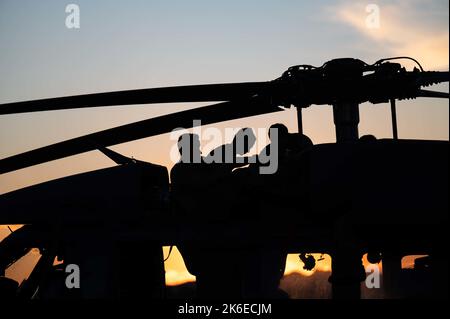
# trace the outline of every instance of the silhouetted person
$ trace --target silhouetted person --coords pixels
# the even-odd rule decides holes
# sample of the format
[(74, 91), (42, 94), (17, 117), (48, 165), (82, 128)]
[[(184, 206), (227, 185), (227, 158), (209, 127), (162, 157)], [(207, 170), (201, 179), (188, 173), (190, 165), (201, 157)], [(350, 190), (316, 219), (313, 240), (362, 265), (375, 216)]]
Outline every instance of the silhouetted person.
[[(195, 225), (204, 220), (203, 211), (201, 210), (202, 204), (202, 195), (204, 191), (206, 174), (200, 149), (200, 143), (198, 135), (188, 133), (180, 136), (178, 140), (178, 149), (180, 154), (180, 158), (179, 162), (175, 164), (170, 173), (171, 185), (171, 200), (172, 210), (181, 227), (189, 227), (189, 225)], [(202, 245), (190, 242), (178, 242), (177, 246), (184, 259), (187, 268), (190, 273), (196, 276), (201, 276), (202, 261), (202, 256), (204, 249)]]
[[(236, 218), (237, 215), (242, 214), (240, 191), (238, 187), (238, 181), (232, 172), (235, 168), (246, 165), (246, 158), (242, 156), (247, 154), (257, 140), (251, 128), (242, 128), (235, 135), (231, 143), (222, 145), (211, 151), (205, 158), (206, 165), (212, 181), (209, 187), (207, 200), (211, 215), (219, 215), (214, 217), (222, 226), (227, 225), (234, 228), (240, 222)], [(220, 247), (216, 247), (207, 251), (204, 255), (205, 262), (201, 271), (201, 275), (197, 277), (200, 290), (201, 294), (207, 294), (206, 297), (213, 297), (218, 298), (222, 297), (235, 298), (244, 297), (243, 293), (243, 267), (245, 267), (243, 260), (245, 251), (240, 243), (223, 243)], [(249, 199), (244, 197), (244, 201)]]
[[(178, 140), (178, 146), (181, 156), (180, 160), (171, 170), (172, 196), (173, 208), (177, 218), (181, 222), (181, 226), (189, 224), (195, 227), (206, 227), (227, 221), (217, 217), (223, 209), (228, 210), (222, 203), (227, 201), (226, 195), (232, 194), (233, 186), (228, 183), (228, 191), (222, 184), (219, 178), (229, 176), (234, 163), (217, 163), (205, 164), (201, 155), (199, 137), (193, 134), (185, 134)], [(200, 240), (198, 241), (181, 242), (177, 245), (184, 259), (187, 268), (190, 273), (196, 276), (197, 296), (203, 298), (241, 297), (242, 281), (239, 264), (240, 257), (235, 248), (227, 245), (217, 247), (208, 242)], [(243, 149), (236, 148), (231, 155), (246, 153), (248, 148), (244, 145)], [(242, 129), (231, 145), (238, 143), (238, 138), (242, 137)], [(220, 147), (228, 152), (231, 146), (229, 144)], [(200, 231), (208, 229), (199, 228)]]
[[(297, 196), (293, 190), (286, 190), (284, 186), (289, 184), (288, 179), (292, 178), (292, 165), (296, 166), (300, 165), (299, 158), (304, 151), (313, 146), (311, 139), (305, 135), (296, 133), (289, 133), (287, 127), (282, 124), (273, 124), (269, 130), (269, 137), (271, 141), (258, 155), (259, 162), (252, 166), (251, 170), (256, 179), (261, 182), (255, 183), (259, 190), (252, 202), (263, 202), (260, 213), (254, 214), (255, 222), (259, 221), (268, 226), (269, 232), (281, 226), (277, 221), (277, 214), (282, 213), (283, 202), (288, 202), (293, 200), (292, 196)], [(281, 248), (271, 245), (271, 243), (265, 243), (255, 248), (249, 249), (245, 260), (247, 272), (245, 282), (246, 294), (251, 297), (261, 298), (274, 298), (281, 297), (278, 288), (280, 281), (284, 274), (287, 255), (287, 251)], [(259, 169), (262, 164), (262, 159), (275, 150), (278, 156), (278, 171), (271, 175), (261, 175)]]
[[(253, 224), (257, 229), (260, 222), (267, 222), (261, 214), (260, 208), (256, 204), (267, 194), (271, 194), (272, 184), (273, 179), (277, 174), (276, 169), (274, 174), (265, 174), (260, 168), (274, 165), (269, 161), (276, 161), (275, 169), (280, 163), (285, 160), (288, 154), (289, 134), (287, 127), (282, 124), (274, 124), (269, 129), (268, 135), (270, 142), (258, 155), (252, 156), (256, 163), (250, 165), (250, 167), (237, 170), (234, 173), (239, 175), (239, 181), (236, 185), (243, 185), (248, 188), (241, 192), (241, 201), (244, 205), (239, 209), (240, 219)], [(247, 298), (276, 298), (280, 296), (278, 285), (284, 273), (287, 254), (282, 250), (272, 246), (271, 243), (262, 243), (247, 247), (242, 247), (241, 257), (239, 266), (242, 279), (242, 295)], [(270, 218), (276, 218), (272, 213)]]
[(203, 164), (203, 157), (201, 156), (200, 143), (198, 135), (189, 133), (181, 135), (178, 141), (178, 147), (180, 154), (180, 158), (179, 162), (175, 164), (170, 173), (171, 185), (171, 199), (175, 208), (178, 212), (178, 217), (183, 217), (181, 214), (189, 216), (190, 219), (194, 218), (197, 214), (199, 204), (198, 199), (204, 188), (206, 175), (205, 168)]

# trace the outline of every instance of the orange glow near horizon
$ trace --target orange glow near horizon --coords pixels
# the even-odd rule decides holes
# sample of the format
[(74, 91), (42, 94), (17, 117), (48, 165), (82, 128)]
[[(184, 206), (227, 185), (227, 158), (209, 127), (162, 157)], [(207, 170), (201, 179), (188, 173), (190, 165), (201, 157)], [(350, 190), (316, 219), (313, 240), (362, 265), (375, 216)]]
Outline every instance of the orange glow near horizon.
[[(165, 263), (166, 277), (166, 285), (172, 286), (195, 281), (195, 276), (193, 276), (188, 272), (184, 263), (183, 258), (177, 248), (174, 247), (169, 258)], [(324, 260), (317, 262), (316, 267), (311, 271), (303, 270), (303, 264), (299, 259), (298, 254), (289, 254), (286, 261), (285, 276), (294, 273), (298, 273), (304, 276), (311, 276), (317, 271), (322, 271), (326, 272), (331, 271), (331, 257), (328, 255), (324, 255)], [(165, 259), (167, 256), (169, 251), (169, 247), (163, 247)], [(313, 254), (317, 261), (321, 255), (321, 254)]]
[[(195, 276), (192, 276), (186, 269), (182, 256), (176, 247), (174, 247), (170, 257), (165, 263), (166, 275), (166, 285), (172, 286), (195, 281)], [(331, 257), (325, 253), (323, 256), (320, 254), (312, 254), (316, 259), (316, 267), (311, 271), (303, 270), (303, 263), (299, 260), (298, 254), (288, 254), (286, 262), (286, 266), (284, 274), (287, 275), (294, 273), (298, 273), (308, 277), (314, 275), (316, 271), (325, 272), (331, 272)], [(362, 261), (365, 267), (370, 264), (367, 260), (367, 256), (364, 254)], [(166, 259), (169, 251), (169, 247), (163, 247), (164, 255)], [(404, 258), (410, 261), (409, 263), (416, 258), (413, 256), (409, 256)], [(378, 264), (380, 271), (382, 270), (382, 263)], [(323, 260), (319, 261), (320, 256), (324, 258)]]
[[(190, 282), (195, 282), (196, 278), (187, 271), (183, 258), (178, 249), (174, 247), (169, 258), (164, 264), (165, 270), (166, 286), (174, 286)], [(316, 259), (316, 267), (311, 271), (303, 270), (303, 264), (300, 260), (297, 254), (288, 254), (284, 276), (296, 273), (306, 277), (312, 276), (317, 272), (331, 272), (331, 257), (326, 254), (312, 254)], [(41, 255), (37, 249), (34, 249), (6, 270), (6, 276), (15, 280), (20, 283), (28, 277)], [(402, 268), (412, 268), (414, 265), (414, 260), (419, 257), (423, 257), (425, 255), (412, 255), (403, 257), (402, 262)], [(7, 225), (0, 226), (0, 243), (7, 235)], [(361, 259), (365, 268), (370, 264), (367, 260), (367, 254)], [(163, 247), (164, 258), (167, 258), (170, 247)], [(8, 225), (14, 231), (23, 226), (21, 225)], [(382, 272), (382, 264), (381, 261), (378, 265), (380, 272)], [(317, 261), (323, 256), (324, 260)]]

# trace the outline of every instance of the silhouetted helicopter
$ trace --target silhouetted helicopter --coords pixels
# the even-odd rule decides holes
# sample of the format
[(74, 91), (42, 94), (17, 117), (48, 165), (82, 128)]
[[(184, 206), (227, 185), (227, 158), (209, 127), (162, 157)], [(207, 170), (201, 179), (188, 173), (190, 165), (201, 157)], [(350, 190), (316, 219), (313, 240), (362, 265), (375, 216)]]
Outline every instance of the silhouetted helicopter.
[[(371, 65), (357, 59), (348, 58), (331, 60), (320, 67), (301, 65), (289, 68), (281, 77), (269, 82), (215, 84), (145, 89), (64, 97), (0, 105), (0, 114), (5, 114), (120, 105), (183, 102), (226, 101), (221, 103), (140, 121), (61, 142), (0, 160), (0, 174), (93, 150), (99, 150), (116, 162), (117, 166), (66, 177), (0, 195), (0, 224), (26, 224), (0, 243), (0, 272), (33, 248), (39, 248), (42, 256), (28, 279), (19, 287), (8, 281), (12, 295), (25, 299), (58, 297), (95, 298), (164, 298), (164, 275), (162, 247), (188, 242), (201, 243), (213, 249), (219, 246), (279, 248), (289, 252), (322, 252), (332, 255), (332, 283), (334, 297), (359, 297), (361, 256), (367, 252), (372, 262), (383, 260), (385, 284), (393, 286), (400, 269), (402, 256), (413, 254), (427, 254), (432, 258), (435, 273), (447, 276), (446, 235), (448, 228), (448, 141), (403, 140), (398, 138), (395, 100), (422, 97), (449, 98), (449, 93), (428, 91), (421, 88), (449, 80), (449, 72), (425, 72), (416, 60), (404, 56), (380, 60)], [(169, 176), (165, 167), (128, 158), (106, 147), (168, 132), (177, 127), (191, 127), (194, 119), (207, 124), (271, 113), (292, 105), (297, 108), (299, 132), (302, 132), (302, 109), (317, 104), (332, 104), (337, 143), (314, 145), (288, 161), (278, 177), (265, 183), (242, 185), (242, 216), (249, 209), (265, 212), (255, 217), (216, 223), (201, 221), (178, 220), (171, 206)], [(363, 141), (358, 134), (359, 104), (367, 101), (375, 104), (391, 102), (393, 139)], [(82, 272), (81, 289), (68, 289), (64, 287), (65, 274), (61, 265), (53, 266), (54, 257), (64, 260), (64, 264), (77, 264)], [(419, 66), (411, 72), (392, 60), (411, 59)], [(447, 288), (438, 286), (435, 294), (447, 293)]]

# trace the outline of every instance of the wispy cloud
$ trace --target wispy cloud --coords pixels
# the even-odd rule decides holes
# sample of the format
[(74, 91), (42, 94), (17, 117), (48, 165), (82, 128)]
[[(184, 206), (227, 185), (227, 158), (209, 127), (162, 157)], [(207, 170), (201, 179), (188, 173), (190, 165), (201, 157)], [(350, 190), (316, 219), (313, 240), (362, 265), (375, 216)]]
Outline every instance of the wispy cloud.
[(367, 12), (366, 9), (370, 2), (358, 2), (346, 0), (327, 8), (327, 12), (332, 13), (339, 23), (343, 23), (355, 29), (369, 41), (376, 49), (381, 47), (383, 51), (396, 56), (402, 56), (406, 55), (413, 56), (420, 60), (426, 69), (448, 69), (449, 63), (449, 38), (448, 15), (448, 1), (415, 0), (411, 1), (401, 0), (393, 2), (381, 1), (372, 1), (379, 7), (379, 28), (371, 28), (366, 24), (367, 17), (373, 12)]

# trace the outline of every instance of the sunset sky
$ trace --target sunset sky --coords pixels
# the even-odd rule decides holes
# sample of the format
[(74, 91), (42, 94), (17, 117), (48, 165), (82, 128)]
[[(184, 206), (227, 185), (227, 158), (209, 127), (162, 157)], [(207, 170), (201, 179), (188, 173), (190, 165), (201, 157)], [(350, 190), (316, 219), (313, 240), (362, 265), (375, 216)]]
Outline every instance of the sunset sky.
[[(276, 78), (291, 65), (308, 64), (319, 66), (331, 59), (341, 57), (355, 57), (370, 63), (384, 57), (407, 55), (418, 59), (426, 70), (449, 70), (449, 4), (447, 0), (349, 1), (241, 1), (143, 1), (78, 0), (68, 1), (0, 0), (0, 103), (4, 103), (79, 94), (176, 85), (270, 80)], [(0, 159), (45, 145), (115, 126), (203, 105), (185, 103), (175, 104), (119, 107), (45, 112), (0, 116)], [(398, 102), (399, 138), (436, 139), (449, 140), (449, 100), (421, 100)], [(113, 165), (111, 161), (98, 152), (89, 152), (68, 158), (0, 175), (0, 194), (48, 180)], [(165, 134), (111, 147), (119, 153), (172, 168), (169, 152), (174, 142)], [(304, 130), (316, 144), (335, 141), (331, 107), (315, 106), (304, 111)], [(371, 105), (365, 103), (361, 108), (360, 133), (391, 138), (390, 112), (387, 104)], [(218, 128), (249, 126), (255, 128), (267, 127), (276, 122), (284, 123), (293, 133), (296, 129), (295, 111), (289, 110), (275, 114), (217, 124)], [(65, 8), (70, 2), (80, 6), (81, 29), (67, 29)], [(368, 29), (366, 7), (371, 2), (380, 7), (380, 28)], [(179, 256), (174, 257), (168, 267), (174, 278), (184, 275)], [(446, 83), (432, 89), (449, 92)]]

